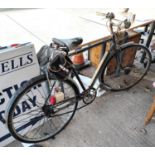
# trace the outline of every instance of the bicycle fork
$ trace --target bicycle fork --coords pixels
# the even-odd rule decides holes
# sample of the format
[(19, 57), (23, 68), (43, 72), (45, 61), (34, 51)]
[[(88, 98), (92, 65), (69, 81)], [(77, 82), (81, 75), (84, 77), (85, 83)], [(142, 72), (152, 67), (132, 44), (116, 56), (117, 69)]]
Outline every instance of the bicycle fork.
[(123, 54), (120, 53), (116, 54), (116, 67), (115, 76), (118, 77), (120, 76), (121, 69), (121, 65), (122, 55)]

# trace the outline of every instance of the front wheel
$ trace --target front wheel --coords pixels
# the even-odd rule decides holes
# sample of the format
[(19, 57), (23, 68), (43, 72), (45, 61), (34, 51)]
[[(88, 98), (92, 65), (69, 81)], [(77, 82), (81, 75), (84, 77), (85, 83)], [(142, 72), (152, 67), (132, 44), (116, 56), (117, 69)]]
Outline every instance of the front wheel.
[[(77, 97), (79, 93), (78, 89), (72, 81), (68, 79), (64, 81), (60, 80), (56, 80), (50, 77), (48, 81), (45, 75), (41, 75), (31, 80), (25, 85), (17, 91), (13, 98), (11, 99), (10, 106), (7, 110), (6, 118), (9, 130), (12, 135), (18, 140), (27, 143), (34, 143), (43, 141), (53, 137), (64, 129), (69, 123), (73, 117), (77, 107), (78, 102)], [(51, 87), (49, 89), (49, 82)]]
[(150, 52), (145, 46), (137, 44), (131, 44), (127, 46), (119, 50), (121, 51), (117, 52), (111, 57), (109, 59), (106, 63), (106, 64), (102, 72), (100, 79), (101, 83), (105, 85), (108, 88), (113, 91), (118, 91), (128, 89), (132, 87), (142, 80), (143, 78), (146, 74), (150, 66), (151, 62), (151, 56)]

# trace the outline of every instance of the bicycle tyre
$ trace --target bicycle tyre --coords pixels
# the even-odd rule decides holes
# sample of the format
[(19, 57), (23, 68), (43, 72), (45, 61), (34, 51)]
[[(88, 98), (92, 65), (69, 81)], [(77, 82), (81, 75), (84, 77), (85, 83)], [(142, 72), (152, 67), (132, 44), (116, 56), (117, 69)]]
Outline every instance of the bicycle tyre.
[[(121, 49), (119, 52), (115, 52), (105, 63), (105, 65), (100, 75), (100, 82), (108, 89), (112, 91), (120, 91), (125, 90), (131, 88), (140, 82), (146, 74), (150, 67), (151, 63), (151, 54), (149, 50), (145, 46), (138, 44), (132, 43), (134, 44), (129, 44), (122, 48)], [(145, 54), (145, 58), (143, 63), (140, 62), (141, 57), (144, 53)], [(116, 75), (118, 63), (120, 64), (119, 73), (121, 75)], [(139, 76), (138, 74), (136, 75), (136, 71), (139, 71)], [(127, 60), (127, 56), (129, 59), (129, 55), (131, 59)], [(133, 75), (136, 76), (137, 76), (138, 77), (133, 77)], [(119, 54), (119, 58), (118, 60), (118, 56)], [(120, 62), (117, 61), (119, 60)], [(133, 59), (134, 57), (134, 61)], [(139, 64), (138, 62), (139, 60)], [(110, 66), (111, 64), (111, 68)], [(124, 71), (124, 75), (123, 73)], [(141, 72), (141, 76), (140, 74)]]
[[(34, 136), (38, 135), (39, 130), (38, 129), (40, 127), (44, 128), (43, 129), (47, 127), (41, 127), (46, 123), (47, 126), (49, 127), (49, 126), (53, 127), (51, 122), (54, 121), (54, 118), (61, 117), (62, 121), (64, 121), (64, 124), (61, 125), (60, 128), (59, 128), (52, 132), (53, 129), (50, 129), (50, 131), (48, 131), (52, 133), (47, 133), (47, 131), (44, 131), (43, 136), (43, 137), (36, 138), (25, 137), (26, 134), (29, 134), (27, 133), (20, 133), (19, 129), (19, 125), (17, 124), (16, 128), (14, 124), (14, 123), (18, 123), (19, 120), (19, 118), (14, 118), (15, 116), (15, 111), (17, 107), (17, 104), (20, 108), (21, 105), (20, 104), (18, 105), (18, 101), (20, 102), (22, 98), (25, 100), (24, 98), (26, 95), (24, 94), (26, 93), (28, 94), (27, 97), (30, 97), (30, 94), (27, 93), (30, 93), (36, 87), (42, 82), (46, 82), (47, 79), (45, 75), (41, 75), (32, 79), (28, 82), (22, 87), (18, 90), (17, 91), (11, 100), (8, 108), (6, 114), (6, 120), (8, 128), (12, 136), (16, 139), (22, 142), (29, 143), (35, 143), (47, 140), (53, 137), (62, 131), (69, 123), (73, 117), (77, 108), (78, 102), (77, 97), (79, 93), (79, 91), (77, 87), (72, 80), (68, 79), (64, 81), (63, 80), (64, 87), (65, 85), (69, 86), (68, 88), (68, 92), (71, 88), (70, 94), (72, 90), (75, 97), (75, 103), (70, 104), (66, 105), (66, 107), (69, 106), (68, 108), (73, 105), (72, 109), (67, 113), (68, 112), (64, 113), (65, 114), (70, 116), (67, 118), (62, 117), (63, 115), (63, 113), (61, 114), (57, 114), (54, 116), (53, 114), (53, 117), (49, 117), (46, 121), (44, 120), (43, 124), (37, 121), (37, 127), (33, 127), (31, 128), (32, 132), (34, 131), (34, 135), (36, 131), (35, 130), (38, 130), (38, 131)], [(42, 116), (39, 116), (32, 118), (34, 116), (32, 116), (34, 112), (36, 109), (34, 110), (29, 110), (33, 112), (32, 113), (30, 116), (29, 113), (24, 116), (24, 114), (23, 113), (22, 117), (28, 115), (30, 120), (35, 119), (40, 117)], [(50, 75), (49, 79), (52, 81), (54, 80)], [(31, 129), (25, 129), (25, 130), (29, 130), (25, 132), (27, 132)], [(40, 125), (38, 128), (38, 123), (40, 123)], [(35, 126), (36, 124), (32, 124), (32, 126)], [(16, 119), (18, 119), (18, 121), (15, 122)], [(34, 92), (31, 94), (34, 95)], [(31, 136), (32, 133), (29, 135)], [(41, 106), (40, 109), (42, 108), (43, 109)], [(23, 119), (20, 120), (23, 121)], [(23, 123), (22, 121), (21, 125)], [(51, 124), (51, 125), (49, 124), (50, 122)], [(66, 89), (65, 92), (67, 91)], [(40, 101), (35, 101), (38, 102)], [(23, 103), (22, 101), (21, 104)], [(60, 107), (62, 106), (61, 104)], [(26, 119), (25, 122), (26, 124)]]

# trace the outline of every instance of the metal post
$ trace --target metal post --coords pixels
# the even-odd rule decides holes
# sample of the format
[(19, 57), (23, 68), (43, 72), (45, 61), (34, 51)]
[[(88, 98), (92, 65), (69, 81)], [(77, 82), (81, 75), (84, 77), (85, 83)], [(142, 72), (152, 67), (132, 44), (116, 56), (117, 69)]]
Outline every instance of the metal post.
[(154, 22), (150, 24), (150, 30), (149, 35), (146, 42), (146, 47), (148, 47), (149, 48), (152, 38), (154, 34), (155, 28), (155, 20)]
[[(149, 48), (152, 38), (154, 34), (155, 28), (155, 21), (151, 23), (150, 26), (150, 30), (146, 43), (146, 47), (148, 47)], [(146, 55), (145, 52), (142, 56), (141, 61), (139, 62), (143, 63)]]

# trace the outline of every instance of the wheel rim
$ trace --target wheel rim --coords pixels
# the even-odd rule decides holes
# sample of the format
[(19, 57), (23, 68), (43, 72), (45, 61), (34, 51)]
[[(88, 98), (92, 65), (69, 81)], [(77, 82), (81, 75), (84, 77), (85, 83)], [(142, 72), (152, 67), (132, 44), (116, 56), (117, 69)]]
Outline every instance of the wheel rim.
[[(122, 51), (120, 53), (119, 58), (116, 58), (116, 53), (113, 58), (109, 61), (104, 73), (104, 81), (105, 85), (109, 87), (113, 90), (122, 90), (130, 88), (139, 82), (145, 75), (150, 65), (150, 62), (151, 60), (149, 52), (142, 46), (138, 45), (134, 46), (131, 46), (126, 48)], [(143, 64), (141, 61), (141, 58), (144, 53), (145, 55), (145, 59), (143, 60)], [(119, 62), (120, 64), (118, 68), (116, 64)]]
[[(63, 82), (64, 90), (65, 90), (64, 95), (65, 96), (64, 101), (67, 97), (68, 100), (64, 103), (59, 104), (54, 106), (54, 110), (57, 109), (62, 109), (59, 111), (55, 111), (55, 113), (51, 113), (51, 117), (47, 116), (45, 112), (43, 111), (43, 107), (45, 103), (45, 100), (48, 95), (48, 93), (46, 89), (45, 88), (45, 84), (46, 86), (47, 82), (41, 81), (40, 83), (36, 83), (33, 87), (29, 88), (27, 91), (22, 94), (24, 94), (22, 98), (18, 97), (17, 102), (14, 106), (10, 116), (10, 121), (12, 125), (11, 126), (10, 125), (12, 134), (19, 140), (26, 142), (37, 142), (45, 140), (57, 134), (68, 124), (72, 117), (76, 109), (77, 104), (76, 101), (76, 94), (74, 90), (70, 85), (65, 82)], [(58, 84), (60, 84), (61, 83), (57, 81), (55, 85), (56, 88)], [(22, 111), (21, 114), (17, 114), (19, 113), (19, 109)], [(49, 101), (48, 102), (46, 101), (47, 105)], [(71, 98), (71, 100), (68, 99)], [(51, 108), (51, 106), (48, 107)], [(52, 80), (51, 83), (53, 82)]]

